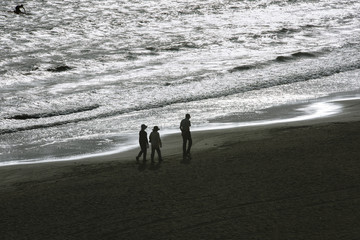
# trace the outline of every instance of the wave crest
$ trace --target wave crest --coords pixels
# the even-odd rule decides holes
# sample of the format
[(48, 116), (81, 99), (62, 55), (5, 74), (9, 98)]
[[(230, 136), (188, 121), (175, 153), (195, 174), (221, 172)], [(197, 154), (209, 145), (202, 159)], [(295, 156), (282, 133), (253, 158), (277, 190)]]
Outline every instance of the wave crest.
[(17, 120), (21, 120), (36, 119), (53, 117), (67, 115), (71, 114), (76, 113), (94, 110), (95, 109), (99, 107), (100, 106), (96, 104), (96, 105), (81, 107), (77, 108), (51, 112), (45, 113), (24, 114), (19, 114), (6, 118), (8, 119)]

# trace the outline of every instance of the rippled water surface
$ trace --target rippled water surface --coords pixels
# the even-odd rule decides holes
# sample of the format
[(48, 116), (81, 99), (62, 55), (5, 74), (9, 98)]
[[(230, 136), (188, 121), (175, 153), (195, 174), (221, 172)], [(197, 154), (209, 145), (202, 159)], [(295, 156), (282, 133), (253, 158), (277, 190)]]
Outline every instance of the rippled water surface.
[(126, 148), (136, 143), (137, 133), (140, 124), (159, 125), (163, 132), (174, 131), (186, 112), (191, 113), (193, 126), (206, 126), (211, 119), (230, 117), (247, 113), (255, 113), (268, 107), (304, 101), (334, 93), (359, 89), (359, 74), (360, 2), (331, 0), (296, 1), (284, 0), (174, 1), (164, 0), (154, 1), (70, 0), (26, 1), (24, 5), (27, 14), (15, 14), (11, 12), (18, 2), (0, 0), (0, 162), (52, 159)]

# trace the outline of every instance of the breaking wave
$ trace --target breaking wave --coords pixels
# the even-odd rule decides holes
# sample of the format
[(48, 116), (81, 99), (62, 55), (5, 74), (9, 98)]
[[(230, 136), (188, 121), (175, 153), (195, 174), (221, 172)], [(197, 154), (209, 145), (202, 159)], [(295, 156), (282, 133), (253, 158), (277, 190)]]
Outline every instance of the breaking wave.
[(306, 58), (315, 58), (321, 55), (323, 53), (313, 52), (298, 52), (288, 55), (282, 55), (277, 57), (273, 60), (262, 62), (254, 64), (244, 65), (233, 68), (229, 70), (230, 73), (239, 71), (243, 71), (257, 68), (267, 66), (273, 63), (274, 62), (283, 62), (300, 60)]
[(36, 119), (53, 117), (66, 115), (83, 112), (90, 111), (95, 109), (99, 107), (99, 105), (91, 105), (93, 106), (78, 107), (80, 108), (70, 109), (64, 110), (51, 112), (45, 113), (24, 114), (20, 114), (9, 117), (7, 119), (21, 120)]

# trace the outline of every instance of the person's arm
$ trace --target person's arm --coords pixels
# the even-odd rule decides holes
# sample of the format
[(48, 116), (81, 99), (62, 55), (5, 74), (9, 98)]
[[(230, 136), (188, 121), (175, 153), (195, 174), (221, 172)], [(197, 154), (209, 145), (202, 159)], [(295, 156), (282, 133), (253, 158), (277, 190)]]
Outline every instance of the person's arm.
[(162, 147), (162, 141), (161, 143), (160, 133), (159, 135), (159, 146)]
[(183, 119), (180, 124), (180, 130), (183, 131)]

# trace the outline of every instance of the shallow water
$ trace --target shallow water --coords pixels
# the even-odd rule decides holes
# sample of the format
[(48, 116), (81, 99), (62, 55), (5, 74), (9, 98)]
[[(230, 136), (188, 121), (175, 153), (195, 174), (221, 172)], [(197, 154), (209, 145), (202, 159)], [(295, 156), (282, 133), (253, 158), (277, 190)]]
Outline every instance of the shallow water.
[(238, 115), (258, 112), (269, 107), (292, 103), (304, 102), (333, 93), (359, 89), (360, 58), (359, 53), (359, 2), (327, 0), (313, 1), (195, 1), (83, 1), (27, 1), (25, 5), (28, 14), (18, 15), (9, 12), (16, 6), (14, 2), (0, 0), (0, 162), (53, 159), (125, 148), (135, 144), (139, 127), (143, 123), (152, 126), (157, 125), (165, 132), (176, 131), (180, 121), (187, 112), (191, 114), (193, 127), (207, 127), (212, 119), (233, 117)]

